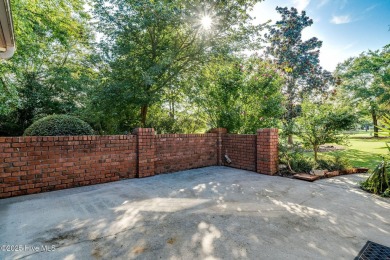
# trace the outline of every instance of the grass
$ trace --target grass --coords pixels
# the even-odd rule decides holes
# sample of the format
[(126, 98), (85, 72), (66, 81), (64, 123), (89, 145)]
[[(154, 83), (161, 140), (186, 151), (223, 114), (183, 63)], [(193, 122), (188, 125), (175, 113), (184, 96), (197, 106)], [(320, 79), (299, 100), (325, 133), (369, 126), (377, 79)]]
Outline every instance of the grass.
[(349, 136), (349, 144), (345, 147), (346, 149), (341, 151), (325, 152), (319, 154), (319, 156), (324, 155), (334, 155), (338, 154), (344, 156), (350, 160), (351, 164), (355, 167), (366, 167), (372, 170), (375, 168), (378, 163), (382, 160), (382, 156), (389, 153), (385, 143), (390, 142), (390, 138), (370, 138), (369, 133), (360, 133), (354, 134)]

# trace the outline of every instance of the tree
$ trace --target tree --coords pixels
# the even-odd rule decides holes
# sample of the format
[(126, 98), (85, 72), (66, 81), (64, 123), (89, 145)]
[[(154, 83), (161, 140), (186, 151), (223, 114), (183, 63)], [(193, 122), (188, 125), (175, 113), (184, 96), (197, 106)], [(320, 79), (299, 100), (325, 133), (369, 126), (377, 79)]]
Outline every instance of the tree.
[(254, 56), (249, 58), (230, 57), (230, 60), (225, 57), (215, 60), (206, 67), (201, 75), (196, 79), (197, 83), (196, 87), (193, 91), (192, 96), (194, 101), (201, 110), (207, 115), (207, 119), (210, 127), (222, 127), (227, 128), (230, 133), (255, 133), (257, 129), (265, 127), (276, 127), (283, 110), (281, 105), (282, 101), (280, 90), (283, 82), (276, 69), (269, 61)]
[(345, 94), (344, 98), (355, 104), (359, 104), (363, 111), (367, 111), (371, 116), (374, 127), (374, 137), (378, 137), (378, 119), (383, 112), (386, 112), (389, 105), (390, 97), (389, 90), (390, 86), (388, 81), (390, 66), (390, 49), (389, 45), (381, 50), (364, 52), (357, 57), (349, 59), (337, 66), (336, 73), (341, 82), (341, 89)]
[(328, 103), (318, 104), (313, 103), (306, 100), (301, 106), (301, 115), (296, 119), (297, 134), (302, 140), (304, 146), (313, 148), (315, 162), (318, 160), (318, 153), (320, 145), (328, 143), (342, 144), (345, 140), (345, 136), (340, 135), (340, 131), (350, 129), (356, 121), (355, 115), (345, 108), (340, 108)]
[[(388, 150), (388, 154), (382, 157), (382, 161), (377, 165), (370, 175), (365, 181), (360, 184), (361, 188), (369, 192), (381, 195), (385, 197), (390, 197), (390, 161), (389, 163), (390, 147), (389, 142), (385, 142)], [(381, 130), (390, 135), (390, 120), (389, 116), (385, 115), (383, 121), (384, 127), (381, 127)]]
[(15, 0), (12, 4), (13, 15), (17, 44), (17, 51), (12, 59), (0, 63), (0, 89), (5, 91), (1, 91), (0, 100), (6, 102), (0, 102), (0, 135), (19, 135), (36, 119), (52, 113), (71, 113), (81, 106), (85, 97), (85, 89), (93, 84), (89, 81), (96, 73), (93, 69), (92, 63), (89, 62), (91, 50), (89, 42), (90, 36), (88, 25), (89, 16), (84, 10), (85, 0), (43, 0), (38, 2), (30, 0)]
[(294, 123), (294, 119), (297, 115), (296, 110), (297, 106), (304, 96), (311, 94), (315, 90), (322, 92), (332, 80), (331, 74), (320, 67), (319, 62), (319, 50), (322, 45), (321, 41), (314, 37), (304, 41), (302, 39), (302, 30), (313, 24), (313, 20), (308, 17), (304, 10), (299, 14), (296, 8), (286, 8), (277, 7), (276, 10), (281, 14), (282, 19), (273, 26), (267, 36), (270, 45), (267, 49), (267, 53), (273, 57), (285, 79), (285, 85), (282, 91), (286, 97), (286, 113), (284, 117), (284, 133), (289, 136), (289, 143), (292, 143), (292, 131)]
[[(142, 127), (146, 125), (148, 108), (160, 100), (177, 79), (190, 72), (195, 72), (210, 58), (218, 53), (229, 53), (240, 48), (245, 44), (251, 44), (251, 37), (260, 31), (261, 26), (253, 26), (248, 22), (252, 19), (246, 11), (257, 2), (252, 0), (236, 2), (215, 1), (209, 2), (176, 0), (172, 1), (159, 0), (155, 1), (145, 0), (128, 1), (124, 0), (113, 0), (108, 3), (102, 0), (96, 0), (94, 7), (96, 17), (99, 21), (98, 30), (103, 33), (101, 48), (103, 56), (109, 65), (107, 80), (104, 84), (104, 92), (112, 93), (112, 99), (107, 99), (109, 104), (115, 103), (118, 109), (132, 109), (136, 107), (140, 109), (139, 121)], [(206, 19), (207, 25), (203, 24)]]

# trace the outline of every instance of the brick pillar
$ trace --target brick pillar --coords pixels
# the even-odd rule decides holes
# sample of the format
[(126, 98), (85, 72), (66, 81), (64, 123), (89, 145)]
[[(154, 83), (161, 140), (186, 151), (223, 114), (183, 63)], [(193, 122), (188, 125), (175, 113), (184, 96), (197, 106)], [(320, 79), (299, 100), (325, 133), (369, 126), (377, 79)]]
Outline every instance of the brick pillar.
[(133, 130), (133, 134), (137, 135), (137, 177), (139, 178), (151, 176), (154, 176), (155, 172), (156, 151), (155, 150), (155, 133), (153, 128), (137, 128)]
[(278, 129), (271, 128), (273, 129), (259, 129), (257, 132), (257, 172), (262, 174), (273, 175), (278, 172)]
[(222, 135), (227, 133), (227, 129), (225, 128), (215, 128), (210, 130), (211, 133), (216, 133), (218, 134), (217, 141), (217, 156), (218, 158), (217, 165), (223, 165), (223, 161), (222, 156), (223, 153), (222, 148)]

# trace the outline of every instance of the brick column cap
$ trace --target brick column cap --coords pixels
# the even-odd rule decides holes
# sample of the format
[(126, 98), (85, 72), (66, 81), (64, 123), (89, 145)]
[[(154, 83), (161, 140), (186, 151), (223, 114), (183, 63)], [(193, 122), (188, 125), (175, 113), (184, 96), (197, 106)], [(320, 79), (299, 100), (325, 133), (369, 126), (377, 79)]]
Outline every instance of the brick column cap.
[(211, 133), (216, 133), (225, 134), (227, 133), (227, 129), (225, 128), (214, 128), (209, 131)]
[(136, 128), (134, 129), (133, 129), (132, 133), (138, 135), (154, 135), (155, 133), (154, 128)]
[(257, 132), (258, 133), (272, 133), (270, 132), (278, 133), (278, 128), (266, 128), (262, 129), (258, 129)]

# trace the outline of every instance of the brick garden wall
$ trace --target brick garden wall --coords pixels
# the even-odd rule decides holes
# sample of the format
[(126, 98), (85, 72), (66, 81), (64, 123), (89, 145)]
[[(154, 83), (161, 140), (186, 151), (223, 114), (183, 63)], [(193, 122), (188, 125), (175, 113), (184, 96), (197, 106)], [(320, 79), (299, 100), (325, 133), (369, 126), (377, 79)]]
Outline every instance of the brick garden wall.
[(259, 129), (257, 132), (257, 172), (260, 173), (271, 175), (275, 174), (278, 170), (278, 129)]
[(132, 178), (136, 176), (136, 136), (128, 135), (120, 136), (104, 136), (36, 137), (18, 137), (8, 138), (0, 137), (0, 198), (29, 194), (106, 182), (118, 180), (122, 178)]
[[(277, 172), (277, 154), (278, 134), (277, 129), (260, 129), (256, 135), (234, 135), (226, 133), (226, 129), (218, 128), (207, 134), (179, 134), (155, 135), (154, 129), (148, 128), (136, 128), (132, 135), (108, 136), (73, 136), (51, 137), (0, 137), (0, 198), (29, 194), (108, 182), (126, 178), (145, 177), (163, 173), (215, 165), (222, 165), (249, 170), (271, 175)], [(233, 163), (226, 164), (224, 157), (226, 151)]]
[(166, 134), (164, 135), (156, 135), (156, 155), (157, 159), (155, 165), (155, 173), (157, 174), (178, 171), (188, 169), (217, 165), (217, 134)]
[[(257, 146), (256, 139), (256, 135), (249, 135), (227, 134), (223, 134), (222, 137), (222, 149), (221, 153), (223, 165), (228, 166), (235, 168), (243, 169), (251, 171), (256, 171), (257, 164), (256, 161), (256, 152)], [(224, 157), (226, 154), (231, 160), (230, 164), (227, 163)]]

